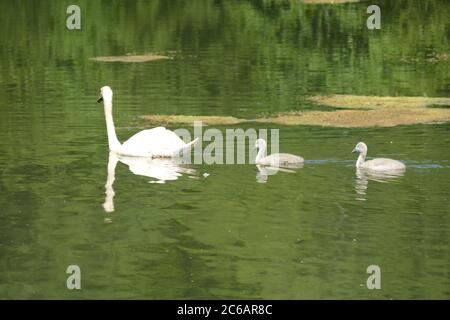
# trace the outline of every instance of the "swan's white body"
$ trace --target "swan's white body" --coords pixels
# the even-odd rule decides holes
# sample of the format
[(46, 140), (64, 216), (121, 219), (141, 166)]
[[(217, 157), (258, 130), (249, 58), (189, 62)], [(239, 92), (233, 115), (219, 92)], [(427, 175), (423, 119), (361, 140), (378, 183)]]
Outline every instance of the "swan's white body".
[(292, 165), (301, 164), (305, 161), (302, 157), (290, 154), (285, 153), (281, 153), (273, 154), (268, 156), (266, 155), (267, 145), (265, 139), (257, 139), (255, 143), (255, 148), (259, 149), (255, 161), (256, 165), (273, 166), (287, 166)]
[(401, 162), (396, 160), (385, 158), (378, 158), (371, 160), (365, 161), (368, 149), (366, 144), (362, 142), (359, 142), (354, 149), (353, 152), (358, 152), (359, 156), (355, 166), (359, 169), (368, 169), (368, 170), (381, 172), (386, 171), (402, 171), (406, 169), (406, 166)]
[(163, 127), (158, 127), (142, 131), (134, 135), (122, 144), (118, 140), (115, 130), (112, 113), (112, 100), (113, 94), (110, 87), (106, 86), (101, 88), (101, 97), (99, 101), (103, 99), (108, 138), (109, 150), (123, 156), (146, 157), (156, 158), (163, 157), (175, 157), (181, 155), (182, 152), (189, 151), (191, 147), (197, 143), (198, 138), (191, 142), (186, 144), (176, 133)]
[(119, 153), (123, 155), (133, 156), (156, 157), (175, 157), (183, 151), (188, 150), (197, 142), (197, 139), (187, 145), (176, 133), (163, 127), (156, 127), (148, 130), (144, 130), (134, 135), (122, 144)]

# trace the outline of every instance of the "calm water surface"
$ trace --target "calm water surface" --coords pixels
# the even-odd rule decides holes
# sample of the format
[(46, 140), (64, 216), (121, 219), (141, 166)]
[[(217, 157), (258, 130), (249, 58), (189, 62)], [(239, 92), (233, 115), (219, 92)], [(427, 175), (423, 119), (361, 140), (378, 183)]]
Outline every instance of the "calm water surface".
[[(307, 161), (302, 169), (265, 176), (253, 165), (191, 165), (175, 180), (161, 184), (148, 177), (134, 174), (126, 164), (109, 157), (102, 105), (95, 103), (100, 87), (108, 83), (115, 91), (114, 113), (119, 139), (123, 141), (144, 126), (138, 117), (144, 114), (226, 115), (247, 118), (289, 110), (309, 110), (316, 107), (306, 101), (307, 95), (337, 93), (373, 95), (406, 95), (449, 96), (449, 61), (431, 59), (448, 51), (450, 11), (448, 1), (379, 1), (383, 14), (382, 31), (368, 31), (365, 27), (367, 3), (318, 6), (279, 1), (127, 1), (78, 1), (82, 10), (82, 31), (68, 31), (65, 27), (65, 1), (1, 1), (0, 11), (0, 137), (0, 298), (283, 298), (348, 298), (353, 299), (450, 298), (449, 235), (450, 124), (403, 126), (391, 128), (352, 129), (297, 126), (247, 125), (242, 128), (280, 129), (280, 151), (302, 155)], [(355, 171), (353, 146), (362, 139), (369, 145), (369, 156), (391, 157), (405, 162), (409, 166), (404, 176), (387, 178), (368, 176)], [(89, 61), (90, 57), (150, 52), (169, 54), (173, 59), (139, 64), (99, 63)], [(75, 263), (82, 269), (82, 291), (66, 289), (66, 267)], [(382, 268), (382, 291), (366, 289), (366, 267), (375, 264)], [(147, 166), (134, 163), (134, 169)]]

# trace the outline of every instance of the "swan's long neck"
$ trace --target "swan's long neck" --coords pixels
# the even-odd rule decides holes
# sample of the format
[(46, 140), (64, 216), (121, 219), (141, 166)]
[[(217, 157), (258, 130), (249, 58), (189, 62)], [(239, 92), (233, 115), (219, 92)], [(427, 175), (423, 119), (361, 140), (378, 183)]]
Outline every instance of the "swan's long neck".
[(104, 106), (106, 123), (107, 129), (108, 139), (109, 149), (112, 151), (117, 151), (121, 146), (121, 145), (118, 139), (115, 131), (115, 127), (112, 114), (112, 101), (104, 101)]
[(258, 152), (256, 158), (255, 162), (257, 163), (261, 160), (266, 157), (266, 145), (265, 147), (264, 145), (260, 147)]
[(366, 152), (361, 152), (359, 155), (358, 160), (357, 158), (356, 166), (357, 168), (361, 168), (365, 161), (366, 156)]

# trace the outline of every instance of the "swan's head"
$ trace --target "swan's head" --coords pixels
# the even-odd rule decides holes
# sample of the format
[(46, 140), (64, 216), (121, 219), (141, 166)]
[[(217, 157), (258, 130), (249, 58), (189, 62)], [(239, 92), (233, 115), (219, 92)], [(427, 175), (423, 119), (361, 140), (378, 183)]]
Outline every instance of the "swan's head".
[(355, 147), (352, 152), (353, 153), (357, 152), (358, 153), (366, 154), (367, 152), (367, 145), (363, 142), (359, 142)]
[(99, 103), (102, 101), (108, 101), (108, 102), (112, 101), (113, 93), (110, 87), (109, 86), (105, 86), (100, 89), (100, 96), (97, 101)]
[(263, 139), (257, 139), (255, 142), (255, 149), (261, 149), (266, 147), (266, 141)]

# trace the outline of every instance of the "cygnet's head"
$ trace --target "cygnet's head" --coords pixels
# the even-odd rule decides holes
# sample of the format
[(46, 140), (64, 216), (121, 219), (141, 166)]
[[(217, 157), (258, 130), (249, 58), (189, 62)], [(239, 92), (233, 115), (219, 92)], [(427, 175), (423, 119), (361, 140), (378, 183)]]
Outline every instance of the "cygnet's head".
[(358, 153), (366, 154), (367, 152), (367, 145), (363, 142), (359, 142), (355, 147), (352, 152), (353, 153), (357, 152)]
[(100, 94), (101, 94), (97, 101), (99, 103), (102, 101), (112, 101), (113, 93), (110, 87), (108, 86), (103, 86), (100, 90)]
[(257, 139), (255, 142), (255, 149), (259, 149), (267, 147), (266, 146), (266, 141), (263, 139)]

